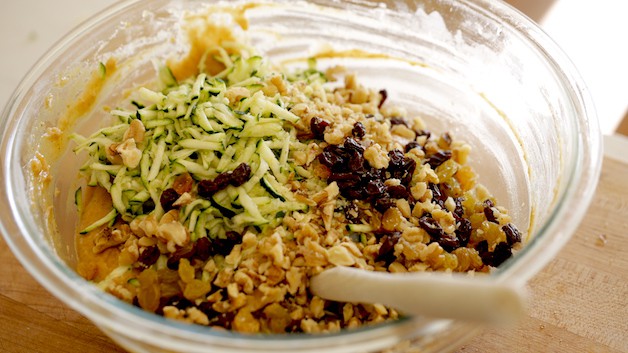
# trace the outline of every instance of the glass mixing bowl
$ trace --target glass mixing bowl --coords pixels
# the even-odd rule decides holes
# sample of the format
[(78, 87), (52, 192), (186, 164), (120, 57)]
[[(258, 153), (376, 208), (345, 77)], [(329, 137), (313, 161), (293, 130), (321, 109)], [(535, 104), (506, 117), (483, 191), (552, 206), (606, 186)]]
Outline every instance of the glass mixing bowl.
[[(307, 57), (318, 53), (320, 66), (341, 64), (355, 71), (366, 86), (387, 89), (389, 99), (406, 107), (413, 114), (420, 114), (433, 131), (449, 131), (472, 146), (472, 165), (502, 206), (508, 208), (518, 228), (529, 232), (525, 247), (490, 276), (495, 281), (510, 282), (522, 287), (554, 256), (573, 233), (587, 210), (599, 176), (601, 159), (600, 135), (593, 107), (582, 80), (564, 54), (533, 22), (503, 2), (486, 0), (348, 1), (321, 0), (304, 2), (276, 1), (274, 5), (250, 6), (244, 11), (232, 11), (237, 22), (248, 21), (248, 30), (242, 31), (263, 54), (287, 65), (301, 65)], [(119, 301), (78, 276), (73, 269), (76, 260), (74, 245), (76, 213), (72, 200), (80, 163), (66, 139), (70, 132), (88, 134), (109, 121), (103, 108), (123, 99), (126, 89), (149, 82), (154, 72), (152, 61), (185, 55), (189, 47), (181, 20), (185, 11), (206, 13), (212, 1), (132, 1), (124, 1), (97, 15), (63, 38), (35, 65), (16, 90), (2, 114), (0, 156), (2, 162), (0, 200), (9, 207), (1, 215), (1, 232), (24, 267), (50, 292), (87, 317), (122, 346), (134, 352), (338, 352), (405, 351), (414, 347), (422, 352), (450, 351), (480, 330), (472, 323), (416, 317), (334, 334), (244, 335), (174, 322)], [(99, 64), (114, 58), (116, 63), (112, 79), (98, 80)], [(230, 7), (243, 2), (229, 2)]]

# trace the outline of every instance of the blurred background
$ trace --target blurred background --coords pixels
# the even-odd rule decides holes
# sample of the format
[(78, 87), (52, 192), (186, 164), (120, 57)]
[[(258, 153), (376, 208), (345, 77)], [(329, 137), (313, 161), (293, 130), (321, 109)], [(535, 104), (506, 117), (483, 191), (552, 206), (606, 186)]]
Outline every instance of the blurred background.
[[(628, 67), (628, 22), (624, 19), (628, 10), (628, 0), (599, 0), (594, 3), (584, 1), (564, 0), (507, 0), (538, 23), (563, 49), (576, 65), (584, 79), (594, 100), (603, 134), (610, 135), (618, 131), (628, 135)], [(0, 107), (4, 107), (13, 91), (21, 79), (44, 52), (67, 32), (92, 15), (116, 2), (116, 0), (3, 0), (0, 16), (0, 47), (2, 51), (0, 58)]]

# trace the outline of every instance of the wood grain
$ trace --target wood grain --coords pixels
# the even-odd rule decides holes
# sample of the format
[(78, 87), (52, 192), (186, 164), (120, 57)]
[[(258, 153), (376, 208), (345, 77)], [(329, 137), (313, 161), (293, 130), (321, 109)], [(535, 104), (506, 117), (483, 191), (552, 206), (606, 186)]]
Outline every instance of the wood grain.
[[(529, 315), (515, 328), (491, 329), (478, 336), (456, 351), (456, 353), (527, 352), (551, 352), (628, 353), (628, 255), (628, 189), (628, 165), (607, 158), (604, 162), (601, 180), (591, 207), (575, 235), (555, 259), (529, 283), (530, 295)], [(23, 269), (0, 237), (0, 353), (41, 352), (124, 352), (85, 318), (62, 303), (47, 292)]]

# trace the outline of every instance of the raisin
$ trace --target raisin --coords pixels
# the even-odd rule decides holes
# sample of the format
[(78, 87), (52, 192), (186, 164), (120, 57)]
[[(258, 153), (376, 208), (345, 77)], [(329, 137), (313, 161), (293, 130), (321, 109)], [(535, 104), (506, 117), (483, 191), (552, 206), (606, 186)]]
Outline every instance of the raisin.
[(397, 125), (401, 125), (408, 126), (406, 120), (400, 117), (393, 117), (389, 119), (392, 126)]
[(166, 306), (174, 306), (181, 310), (184, 310), (190, 307), (193, 307), (194, 305), (191, 301), (180, 295), (176, 295), (168, 299)]
[(489, 222), (498, 223), (499, 223), (497, 219), (494, 214), (493, 207), (494, 207), (494, 203), (490, 200), (487, 199), (484, 203), (484, 213), (486, 218)]
[(154, 245), (144, 248), (144, 249), (140, 254), (138, 260), (138, 262), (142, 267), (147, 268), (156, 263), (160, 255), (160, 251), (156, 245)]
[(249, 180), (251, 172), (251, 167), (246, 163), (241, 163), (230, 173), (231, 179), (230, 184), (234, 186), (240, 186)]
[(437, 241), (439, 244), (445, 251), (450, 252), (454, 250), (459, 247), (460, 247), (460, 242), (458, 238), (454, 236), (447, 234), (443, 234), (443, 236), (439, 239)]
[(428, 140), (431, 136), (431, 132), (427, 130), (418, 130), (414, 132), (416, 132), (417, 136), (426, 136)]
[(179, 197), (179, 194), (172, 188), (170, 188), (163, 191), (160, 197), (160, 203), (162, 207), (165, 211), (168, 211), (174, 208), (173, 204), (174, 204)]
[(413, 175), (416, 168), (416, 161), (412, 159), (407, 159), (404, 165), (404, 174), (400, 180), (403, 185), (409, 185), (412, 180)]
[(388, 197), (379, 197), (375, 199), (373, 203), (373, 207), (378, 211), (383, 214), (384, 213), (390, 208), (397, 205), (395, 200)]
[(380, 261), (384, 261), (388, 267), (396, 258), (394, 254), (394, 247), (400, 238), (400, 232), (394, 232), (388, 235), (384, 235), (381, 239), (381, 244), (378, 253), (378, 255), (375, 260), (379, 262)]
[(468, 219), (464, 218), (460, 218), (460, 220), (458, 226), (456, 230), (456, 235), (460, 243), (460, 246), (465, 246), (467, 245), (471, 235), (472, 231), (472, 227), (471, 223)]
[(404, 148), (404, 150), (406, 153), (415, 148), (421, 148), (421, 146), (418, 142), (414, 141), (410, 141)]
[(463, 202), (464, 198), (460, 197), (454, 199), (455, 203), (455, 208), (453, 212), (453, 214), (456, 219), (456, 220), (460, 220), (464, 215), (464, 209), (462, 205), (462, 200)]
[(364, 151), (364, 147), (358, 142), (353, 138), (347, 137), (349, 138), (345, 138), (343, 145), (344, 148), (350, 151), (355, 151), (361, 153), (365, 152)]
[(362, 153), (355, 151), (351, 151), (348, 166), (350, 171), (359, 172), (364, 170), (364, 158)]
[(217, 184), (212, 180), (203, 180), (198, 183), (197, 189), (198, 195), (205, 198), (209, 198), (210, 197), (218, 191), (220, 190)]
[(444, 236), (444, 232), (442, 228), (438, 222), (430, 216), (424, 215), (419, 220), (419, 226), (427, 232), (433, 240), (437, 240)]
[(388, 96), (387, 91), (388, 90), (383, 89), (379, 91), (380, 98), (380, 102), (378, 104), (378, 109), (380, 109), (387, 99)]
[(492, 258), (490, 265), (496, 267), (500, 266), (502, 263), (512, 256), (512, 253), (510, 245), (509, 245), (505, 242), (501, 242), (499, 243), (498, 243), (494, 250)]
[(171, 254), (167, 261), (167, 267), (172, 270), (177, 270), (179, 265), (179, 261), (184, 258), (189, 259), (193, 257), (195, 253), (195, 250), (193, 244), (189, 243), (182, 247), (178, 248), (175, 252)]
[(363, 123), (359, 122), (356, 122), (352, 130), (352, 135), (356, 137), (357, 138), (361, 139), (365, 136), (366, 132), (366, 129)]
[(215, 253), (225, 256), (229, 254), (235, 245), (241, 243), (241, 235), (234, 231), (227, 231), (226, 234), (226, 239), (221, 238), (217, 238), (212, 241), (212, 246)]
[(403, 152), (397, 149), (395, 149), (388, 152), (389, 160), (389, 165), (388, 167), (389, 171), (393, 171), (398, 170), (402, 168), (404, 164), (405, 157)]
[(492, 254), (488, 249), (488, 242), (487, 240), (483, 240), (476, 244), (475, 248), (483, 262), (484, 263), (488, 265), (493, 262), (492, 261)]
[(385, 192), (386, 188), (386, 187), (382, 181), (378, 179), (377, 179), (369, 181), (366, 185), (366, 193), (370, 196), (376, 197), (379, 196)]
[(386, 187), (386, 192), (391, 198), (398, 199), (407, 199), (409, 195), (409, 193), (406, 187), (402, 185), (390, 185)]
[(512, 246), (512, 245), (516, 243), (521, 242), (522, 237), (520, 232), (519, 231), (513, 224), (509, 223), (502, 227), (502, 229), (506, 235), (507, 243)]
[(324, 138), (324, 133), (326, 128), (330, 125), (329, 122), (317, 117), (315, 117), (311, 119), (310, 124), (310, 128), (312, 132), (312, 133), (316, 139), (323, 140)]
[(439, 186), (439, 184), (429, 183), (428, 184), (428, 189), (431, 190), (432, 194), (432, 201), (439, 205), (443, 210), (445, 208), (444, 204), (447, 198), (447, 196), (443, 194)]
[(203, 261), (205, 261), (211, 256), (212, 252), (212, 248), (211, 241), (206, 237), (201, 237), (195, 242), (194, 247), (194, 256), (199, 259)]
[(352, 173), (331, 173), (329, 177), (328, 176), (328, 181), (330, 182), (337, 181), (335, 182), (342, 181), (349, 181), (356, 182), (356, 183), (361, 180), (360, 179), (359, 175)]
[(231, 181), (231, 177), (230, 173), (220, 173), (214, 178), (214, 182), (219, 190), (221, 190), (225, 188), (229, 185)]
[(446, 161), (450, 159), (452, 155), (452, 152), (448, 150), (444, 150), (436, 152), (427, 159), (427, 163), (433, 168), (431, 169), (435, 169)]

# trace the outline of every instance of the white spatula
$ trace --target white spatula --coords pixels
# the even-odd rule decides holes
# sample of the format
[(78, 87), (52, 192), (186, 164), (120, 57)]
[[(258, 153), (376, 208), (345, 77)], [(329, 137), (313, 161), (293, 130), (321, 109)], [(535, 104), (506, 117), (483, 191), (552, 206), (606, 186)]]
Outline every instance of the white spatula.
[(437, 318), (459, 319), (494, 324), (510, 324), (516, 322), (525, 312), (524, 288), (496, 282), (488, 276), (484, 278), (442, 273), (396, 273), (376, 272), (344, 267), (336, 267), (325, 271), (311, 279), (310, 287), (313, 293), (325, 299), (343, 302), (370, 303), (378, 303), (397, 309), (405, 315), (422, 315)]

